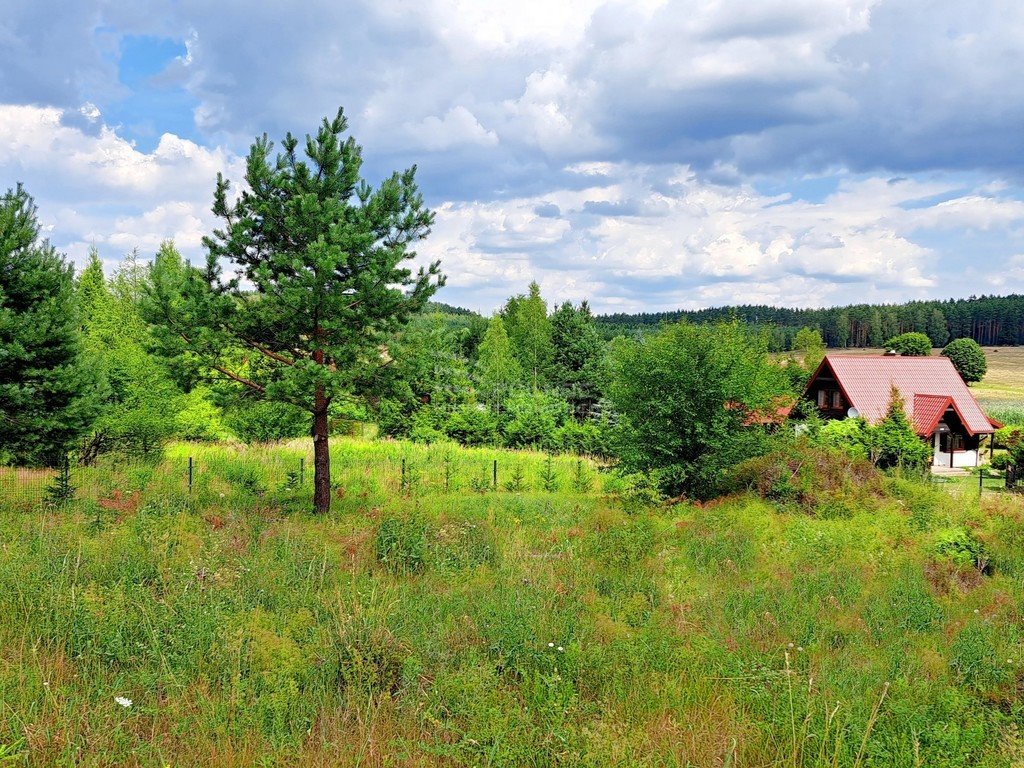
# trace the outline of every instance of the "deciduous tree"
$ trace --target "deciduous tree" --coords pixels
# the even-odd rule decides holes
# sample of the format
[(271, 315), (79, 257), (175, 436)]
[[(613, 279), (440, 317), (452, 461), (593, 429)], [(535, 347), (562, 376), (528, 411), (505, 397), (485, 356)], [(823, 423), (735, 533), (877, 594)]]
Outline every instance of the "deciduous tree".
[(783, 371), (768, 358), (765, 339), (734, 322), (697, 326), (679, 322), (641, 340), (622, 340), (615, 345), (613, 376), (609, 396), (618, 420), (615, 449), (625, 469), (632, 471), (657, 471), (663, 491), (672, 494), (683, 492), (706, 498), (715, 494), (722, 470), (761, 451), (766, 444), (765, 431), (750, 415), (772, 408), (776, 399), (789, 391)]
[(949, 358), (966, 383), (980, 382), (987, 372), (987, 359), (981, 346), (971, 338), (960, 338), (949, 343), (943, 350), (941, 354)]
[(931, 354), (932, 346), (931, 340), (926, 334), (918, 332), (908, 332), (889, 339), (885, 343), (886, 349), (893, 350), (903, 356), (928, 356)]

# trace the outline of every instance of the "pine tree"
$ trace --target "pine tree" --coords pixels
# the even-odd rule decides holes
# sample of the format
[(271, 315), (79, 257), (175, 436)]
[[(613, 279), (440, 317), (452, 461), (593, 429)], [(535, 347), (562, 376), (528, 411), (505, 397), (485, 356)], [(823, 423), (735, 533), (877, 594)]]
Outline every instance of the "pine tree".
[(44, 240), (40, 241), (35, 205), (21, 185), (0, 197), (0, 460), (25, 464), (56, 466), (88, 426), (95, 412), (94, 385), (90, 370), (82, 364), (74, 298), (73, 267)]
[(918, 436), (907, 416), (903, 398), (896, 387), (892, 386), (886, 415), (878, 424), (871, 429), (872, 459), (878, 466), (885, 468), (897, 467), (919, 470), (927, 466), (932, 456), (931, 447)]
[(562, 391), (577, 418), (585, 417), (602, 396), (606, 380), (604, 345), (598, 333), (588, 304), (584, 301), (577, 309), (569, 302), (563, 303), (551, 316), (553, 356), (551, 371), (551, 383)]
[(76, 279), (75, 289), (80, 320), (83, 329), (87, 328), (95, 317), (103, 312), (105, 304), (109, 301), (110, 295), (101, 260), (97, 248), (94, 246), (89, 249), (88, 262), (85, 268)]
[(486, 332), (478, 350), (479, 354), (475, 369), (475, 379), (485, 401), (496, 411), (500, 411), (502, 403), (522, 380), (522, 370), (512, 351), (511, 343), (500, 314), (495, 314), (488, 323)]
[[(352, 137), (342, 138), (348, 123), (340, 109), (333, 120), (325, 119), (315, 136), (307, 136), (301, 158), (298, 140), (289, 133), (282, 142), (283, 152), (273, 158), (272, 145), (265, 135), (252, 145), (247, 162), (246, 187), (235, 202), (229, 201), (229, 182), (219, 176), (212, 209), (224, 225), (203, 241), (209, 253), (205, 269), (175, 267), (167, 260), (155, 262), (150, 317), (159, 325), (165, 352), (191, 350), (214, 370), (266, 400), (290, 403), (311, 413), (314, 450), (314, 508), (327, 513), (330, 503), (329, 412), (333, 401), (365, 391), (374, 371), (386, 363), (384, 349), (389, 337), (425, 304), (443, 280), (437, 261), (415, 274), (405, 265), (416, 256), (411, 246), (427, 234), (434, 220), (415, 184), (415, 167), (393, 175), (375, 189), (361, 178), (362, 152)], [(228, 352), (240, 349), (261, 361), (265, 371), (260, 379), (244, 375)]]

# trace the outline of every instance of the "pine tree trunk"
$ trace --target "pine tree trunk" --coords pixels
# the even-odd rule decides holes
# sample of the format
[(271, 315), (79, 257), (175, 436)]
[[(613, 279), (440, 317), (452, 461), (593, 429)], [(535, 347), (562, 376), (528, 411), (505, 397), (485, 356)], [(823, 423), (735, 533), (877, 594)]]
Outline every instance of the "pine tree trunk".
[(314, 458), (314, 512), (325, 515), (330, 509), (330, 462), (328, 438), (328, 402), (322, 385), (317, 388), (315, 395), (313, 430)]

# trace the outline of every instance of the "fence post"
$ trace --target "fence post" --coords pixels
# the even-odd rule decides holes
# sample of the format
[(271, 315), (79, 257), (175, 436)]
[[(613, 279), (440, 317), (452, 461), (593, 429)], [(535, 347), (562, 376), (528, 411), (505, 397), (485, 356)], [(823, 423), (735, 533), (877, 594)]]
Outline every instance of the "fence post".
[(985, 471), (984, 467), (979, 467), (979, 499), (982, 495), (983, 491), (983, 483)]
[(404, 490), (406, 486), (406, 459), (403, 457), (401, 461), (401, 478), (400, 489)]
[(193, 489), (193, 477), (194, 473), (193, 464), (193, 457), (190, 456), (188, 460), (188, 491), (191, 496)]
[(444, 478), (445, 494), (449, 493), (450, 485), (450, 456), (446, 454), (444, 457)]
[(299, 481), (300, 485), (304, 485), (304, 457), (300, 457), (299, 474)]
[(493, 462), (493, 487), (496, 491), (498, 487), (498, 461), (496, 458)]

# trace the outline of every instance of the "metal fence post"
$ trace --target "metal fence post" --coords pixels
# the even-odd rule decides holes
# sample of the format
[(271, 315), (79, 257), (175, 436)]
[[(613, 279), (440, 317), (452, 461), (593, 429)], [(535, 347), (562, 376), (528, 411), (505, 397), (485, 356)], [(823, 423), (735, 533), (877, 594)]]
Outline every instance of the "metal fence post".
[(300, 457), (299, 474), (299, 481), (300, 485), (304, 485), (304, 457)]
[(493, 462), (493, 488), (497, 491), (498, 483), (498, 461), (496, 458)]
[(401, 490), (404, 490), (406, 486), (406, 459), (403, 457), (401, 461), (401, 482), (400, 486)]
[(189, 494), (191, 494), (193, 490), (193, 486), (194, 466), (193, 457), (190, 456), (188, 460), (188, 486)]

